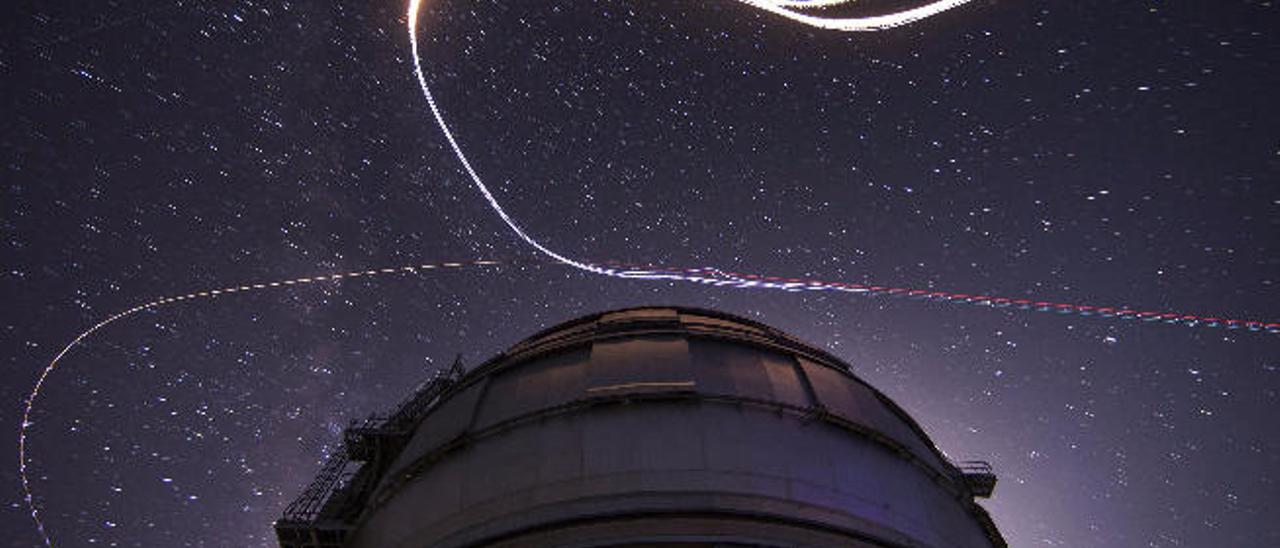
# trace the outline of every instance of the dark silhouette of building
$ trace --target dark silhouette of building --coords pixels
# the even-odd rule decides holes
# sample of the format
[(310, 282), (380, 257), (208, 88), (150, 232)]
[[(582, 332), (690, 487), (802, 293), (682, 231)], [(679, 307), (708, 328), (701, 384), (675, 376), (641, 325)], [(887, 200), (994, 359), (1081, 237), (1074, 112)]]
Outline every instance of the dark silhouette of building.
[(483, 546), (524, 547), (613, 546), (871, 546), (982, 547), (1006, 545), (976, 497), (990, 496), (996, 478), (981, 462), (958, 466), (946, 460), (912, 418), (885, 396), (853, 375), (843, 362), (774, 328), (719, 312), (655, 306), (595, 314), (538, 333), (465, 374), (458, 365), (427, 382), (389, 414), (351, 425), (341, 448), (275, 527), (281, 547), (401, 548)]

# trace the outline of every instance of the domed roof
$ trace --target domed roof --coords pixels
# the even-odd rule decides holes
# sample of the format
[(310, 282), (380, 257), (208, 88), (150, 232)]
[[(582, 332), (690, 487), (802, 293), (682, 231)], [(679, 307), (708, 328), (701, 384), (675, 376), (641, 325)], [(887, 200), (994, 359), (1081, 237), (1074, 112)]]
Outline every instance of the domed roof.
[(941, 454), (920, 426), (892, 400), (854, 375), (843, 361), (778, 329), (742, 317), (707, 309), (650, 306), (596, 313), (559, 324), (535, 334), (475, 368), (460, 380), (451, 397), (467, 402), (456, 407), (475, 408), (471, 421), (426, 419), (432, 434), (419, 434), (393, 469), (412, 466), (407, 457), (428, 452), (451, 439), (467, 438), (538, 411), (619, 399), (693, 396), (732, 400), (797, 412), (868, 437), (927, 469), (930, 474), (963, 490), (963, 475)]
[[(482, 405), (491, 421), (517, 410), (548, 404), (547, 393), (583, 391), (585, 397), (621, 396), (625, 394), (656, 393), (676, 389), (715, 396), (733, 396), (804, 409), (878, 439), (943, 475), (953, 470), (922, 428), (895, 402), (856, 376), (844, 361), (773, 326), (720, 311), (677, 306), (648, 306), (595, 313), (544, 329), (480, 365), (463, 379), (463, 384), (494, 374), (512, 375), (490, 386)], [(535, 370), (517, 372), (512, 369), (555, 353), (565, 353), (556, 362), (581, 360), (570, 375), (542, 376)], [(549, 382), (545, 387), (533, 388), (540, 382)]]
[[(986, 469), (973, 474), (953, 466), (902, 408), (861, 380), (839, 359), (770, 326), (721, 312), (683, 307), (645, 307), (592, 314), (533, 335), (463, 375), (459, 365), (428, 382), (391, 413), (348, 428), (340, 458), (327, 466), (276, 527), (282, 546), (386, 547), (469, 546), (553, 547), (699, 539), (774, 546), (939, 546), (991, 548), (1005, 543), (974, 497), (988, 495), (995, 478)], [(347, 475), (346, 458), (363, 463), (354, 475)], [(307, 544), (322, 537), (332, 544)]]

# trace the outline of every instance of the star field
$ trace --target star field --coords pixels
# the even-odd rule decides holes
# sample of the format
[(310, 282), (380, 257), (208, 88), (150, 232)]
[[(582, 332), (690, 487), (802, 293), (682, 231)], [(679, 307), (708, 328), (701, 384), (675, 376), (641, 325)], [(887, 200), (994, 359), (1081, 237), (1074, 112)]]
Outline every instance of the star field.
[[(38, 400), (28, 441), (34, 500), (56, 546), (275, 546), (270, 524), (313, 475), (347, 422), (387, 407), (458, 353), (472, 366), (539, 329), (599, 309), (666, 303), (716, 308), (762, 320), (833, 352), (910, 412), (952, 459), (988, 459), (1001, 480), (986, 506), (1012, 546), (1149, 547), (1279, 545), (1280, 476), (1280, 341), (1275, 335), (832, 293), (787, 293), (605, 278), (536, 259), (477, 194), (433, 123), (413, 74), (402, 4), (214, 0), (209, 2), (24, 2), (6, 6), (0, 60), (3, 85), (0, 344), (5, 349), (0, 416), (15, 442), (27, 393), (51, 358), (78, 333), (114, 313), (157, 298), (240, 284), (426, 263), (498, 258), (504, 266), (389, 274), (245, 292), (148, 309), (104, 328), (66, 355)], [(462, 146), (506, 210), (539, 241), (572, 257), (728, 270), (1276, 321), (1280, 316), (1280, 112), (1272, 100), (1280, 80), (1280, 38), (1274, 2), (1071, 2), (982, 0), (899, 29), (849, 34), (811, 29), (732, 1), (476, 2), (429, 0), (418, 25), (426, 76)], [(11, 456), (0, 477), (10, 492), (0, 513), (1, 547), (40, 545)]]

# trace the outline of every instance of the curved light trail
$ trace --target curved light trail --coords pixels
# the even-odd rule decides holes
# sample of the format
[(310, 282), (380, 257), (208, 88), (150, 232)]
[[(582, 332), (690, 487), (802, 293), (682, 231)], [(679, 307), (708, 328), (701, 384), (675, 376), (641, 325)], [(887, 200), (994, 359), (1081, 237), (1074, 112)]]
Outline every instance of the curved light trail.
[[(812, 27), (830, 30), (850, 32), (863, 32), (883, 30), (913, 23), (967, 3), (972, 0), (940, 0), (915, 8), (878, 16), (856, 17), (823, 17), (806, 14), (796, 10), (801, 9), (827, 7), (850, 3), (855, 0), (816, 0), (807, 2), (802, 0), (737, 0), (754, 7)], [(421, 0), (411, 0), (416, 3)]]
[(454, 269), (468, 267), (498, 266), (505, 263), (491, 260), (474, 260), (463, 262), (447, 262), (348, 272), (234, 286), (195, 292), (156, 299), (110, 315), (82, 332), (64, 346), (42, 370), (25, 403), (18, 438), (18, 469), (25, 501), (38, 532), (46, 546), (52, 546), (52, 540), (45, 527), (34, 499), (34, 494), (28, 474), (28, 453), (27, 442), (33, 423), (31, 419), (37, 400), (49, 377), (67, 354), (96, 332), (109, 325), (143, 311), (156, 309), (172, 304), (214, 298), (221, 296), (267, 289), (389, 274), (409, 274), (440, 269)]
[[(1047, 312), (1181, 324), (1190, 326), (1221, 327), (1280, 334), (1280, 323), (1268, 323), (1171, 312), (1141, 311), (1126, 307), (1082, 305), (1021, 298), (997, 297), (964, 293), (731, 273), (714, 268), (680, 269), (661, 267), (639, 267), (572, 259), (547, 247), (529, 235), (503, 208), (470, 162), (445, 119), (426, 78), (421, 59), (418, 32), (422, 0), (409, 0), (407, 15), (408, 32), (415, 76), (436, 123), (473, 185), (502, 220), (519, 238), (544, 255), (558, 262), (591, 273), (619, 278), (682, 281), (723, 287), (771, 289), (789, 291), (837, 291), (864, 294), (870, 296), (896, 296), (1002, 308), (1006, 307)], [(970, 0), (941, 0), (912, 9), (880, 16), (860, 18), (825, 18), (799, 13), (797, 9), (819, 8), (848, 3), (856, 0), (737, 0), (744, 3), (804, 24), (820, 28), (852, 32), (881, 30), (911, 23), (961, 5)]]
[[(1208, 327), (1217, 327), (1280, 334), (1280, 324), (1168, 312), (1141, 311), (1125, 307), (1104, 307), (952, 292), (728, 272), (713, 267), (683, 268), (576, 260), (550, 249), (531, 236), (506, 212), (475, 169), (456, 139), (427, 83), (421, 59), (417, 32), (422, 0), (409, 0), (407, 15), (409, 37), (415, 76), (435, 120), (451, 149), (475, 187), (498, 216), (523, 241), (556, 263), (595, 274), (624, 279), (666, 280), (742, 289), (766, 289), (792, 292), (811, 291), (834, 291), (872, 296), (889, 296), (999, 308), (1005, 308)], [(18, 438), (18, 470), (26, 504), (40, 536), (46, 546), (54, 545), (43, 522), (28, 473), (28, 445), (35, 405), (50, 376), (68, 353), (102, 328), (143, 311), (157, 309), (168, 305), (266, 289), (388, 274), (404, 274), (441, 269), (502, 265), (501, 261), (475, 260), (392, 267), (227, 287), (156, 299), (110, 315), (82, 332), (65, 345), (41, 371), (25, 403)], [(879, 16), (851, 18), (828, 18), (807, 14), (802, 11), (850, 3), (856, 0), (736, 0), (748, 5), (812, 27), (847, 32), (876, 31), (910, 24), (964, 4), (971, 0), (941, 0), (912, 9)]]
[[(426, 79), (421, 60), (418, 32), (422, 0), (409, 0), (406, 16), (415, 77), (432, 114), (445, 139), (475, 187), (498, 216), (520, 239), (541, 253), (557, 261), (581, 270), (601, 275), (634, 278), (663, 279), (634, 272), (625, 274), (587, 261), (575, 260), (547, 247), (527, 233), (505, 210), (475, 169), (456, 139), (452, 130), (446, 121)], [(886, 15), (861, 18), (838, 18), (828, 19), (811, 16), (795, 11), (797, 7), (819, 7), (848, 3), (855, 0), (814, 0), (810, 2), (791, 0), (738, 0), (747, 4), (811, 26), (847, 31), (873, 31), (904, 25), (963, 4), (970, 0), (942, 0), (913, 9)]]
[(779, 7), (788, 8), (810, 9), (819, 8), (824, 8), (853, 3), (858, 0), (774, 0), (771, 4)]
[[(1228, 319), (1205, 316), (1153, 311), (1140, 311), (1123, 307), (1102, 307), (897, 287), (729, 272), (712, 267), (686, 268), (606, 262), (598, 265), (569, 260), (539, 244), (514, 226), (520, 236), (559, 264), (621, 279), (667, 280), (741, 289), (767, 289), (791, 292), (830, 291), (858, 294), (870, 297), (889, 296), (999, 308), (1007, 308), (1187, 325), (1236, 329), (1280, 334), (1280, 324)], [(35, 405), (48, 379), (66, 355), (102, 328), (146, 310), (153, 310), (169, 305), (261, 290), (390, 274), (413, 274), (440, 269), (458, 269), (468, 267), (500, 266), (513, 263), (493, 260), (474, 260), (462, 262), (447, 262), (374, 269), (225, 287), (156, 299), (112, 314), (80, 333), (63, 347), (41, 371), (25, 402), (18, 438), (18, 470), (26, 504), (40, 536), (46, 546), (54, 546), (43, 522), (28, 473), (28, 440), (30, 436)], [(503, 220), (515, 224), (503, 211)]]
[(710, 267), (686, 269), (657, 266), (642, 266), (606, 263), (617, 267), (616, 276), (625, 278), (664, 279), (743, 289), (758, 288), (795, 292), (806, 291), (833, 291), (858, 294), (870, 297), (886, 296), (997, 308), (1009, 308), (1042, 312), (1176, 324), (1192, 327), (1219, 327), (1231, 330), (1237, 329), (1274, 334), (1280, 334), (1280, 322), (1269, 323), (1163, 311), (1144, 311), (1126, 307), (1098, 306), (945, 291), (796, 278), (729, 272)]

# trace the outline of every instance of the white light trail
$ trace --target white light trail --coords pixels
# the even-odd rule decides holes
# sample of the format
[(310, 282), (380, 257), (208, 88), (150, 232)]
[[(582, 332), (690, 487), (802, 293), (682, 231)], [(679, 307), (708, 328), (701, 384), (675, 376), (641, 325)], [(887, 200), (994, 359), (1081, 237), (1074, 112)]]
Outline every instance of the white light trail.
[(848, 3), (855, 0), (816, 0), (812, 2), (781, 0), (737, 0), (752, 6), (809, 26), (829, 30), (849, 32), (864, 32), (884, 30), (905, 25), (919, 21), (965, 4), (972, 0), (940, 0), (915, 8), (883, 15), (862, 17), (823, 17), (806, 14), (795, 10), (809, 8), (826, 7)]
[[(690, 282), (718, 287), (755, 288), (788, 291), (836, 291), (875, 296), (893, 296), (1000, 308), (1013, 307), (1020, 309), (1205, 327), (1217, 327), (1280, 334), (1280, 322), (1247, 321), (1192, 314), (1136, 310), (1125, 306), (1108, 307), (990, 296), (953, 292), (732, 273), (713, 268), (683, 269), (656, 266), (650, 267), (603, 266), (592, 262), (572, 259), (547, 247), (526, 233), (503, 208), (471, 164), (446, 121), (425, 78), (417, 31), (423, 0), (409, 0), (407, 11), (408, 31), (415, 76), (437, 124), (473, 184), (490, 206), (518, 237), (544, 255), (562, 264), (593, 273), (617, 278)], [(852, 18), (824, 18), (795, 11), (850, 3), (856, 0), (736, 0), (746, 4), (806, 25), (824, 29), (847, 32), (879, 31), (912, 23), (965, 4), (971, 0), (940, 0), (911, 9), (879, 16)]]
[[(729, 281), (716, 277), (690, 276), (686, 274), (658, 273), (639, 271), (622, 272), (585, 261), (576, 260), (549, 248), (528, 234), (504, 209), (471, 163), (445, 119), (426, 78), (420, 51), (418, 27), (422, 10), (422, 0), (409, 0), (406, 14), (410, 46), (415, 76), (433, 117), (451, 149), (475, 188), (479, 191), (490, 207), (520, 239), (541, 253), (560, 263), (591, 273), (615, 277), (658, 280), (663, 279), (727, 285), (742, 284), (743, 280)], [(738, 0), (751, 6), (771, 12), (801, 23), (821, 28), (842, 31), (875, 31), (908, 24), (963, 4), (970, 0), (942, 0), (913, 9), (887, 15), (859, 18), (824, 18), (798, 13), (795, 9), (832, 6), (851, 2), (855, 0)], [(766, 286), (751, 281), (747, 287)]]
[(34, 386), (26, 400), (18, 437), (18, 470), (26, 504), (40, 536), (46, 546), (53, 546), (51, 537), (46, 530), (39, 509), (35, 503), (33, 490), (28, 474), (28, 441), (35, 405), (48, 379), (65, 356), (89, 337), (106, 326), (145, 310), (154, 309), (181, 302), (215, 298), (219, 296), (273, 288), (388, 274), (402, 274), (450, 268), (497, 266), (503, 263), (490, 260), (475, 260), (463, 262), (450, 262), (375, 269), (233, 286), (156, 299), (110, 315), (79, 334), (62, 348), (42, 370)]
[(854, 3), (857, 0), (773, 0), (772, 4), (779, 7), (790, 8), (810, 9), (831, 7), (839, 5)]

